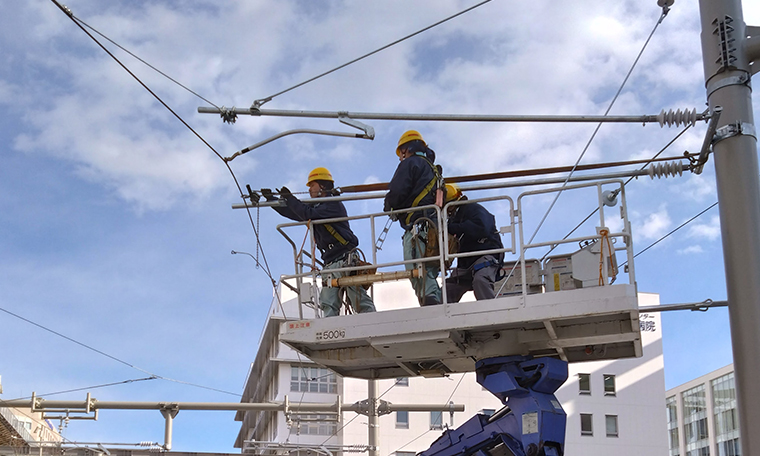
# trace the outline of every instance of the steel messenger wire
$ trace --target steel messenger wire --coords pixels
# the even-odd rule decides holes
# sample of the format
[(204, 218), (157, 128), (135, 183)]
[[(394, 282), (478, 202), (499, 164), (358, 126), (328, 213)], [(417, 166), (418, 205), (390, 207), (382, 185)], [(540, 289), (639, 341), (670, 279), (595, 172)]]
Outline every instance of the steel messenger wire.
[[(245, 195), (240, 184), (231, 167), (224, 159), (223, 156), (194, 129), (178, 114), (129, 69), (112, 53), (80, 24), (69, 8), (62, 6), (57, 0), (51, 0), (58, 8), (71, 18), (74, 23), (116, 62), (146, 90), (187, 128), (217, 156), (226, 166), (241, 196)], [(255, 235), (258, 248), (262, 253), (264, 271), (272, 283), (273, 286), (276, 290), (276, 281), (273, 276), (269, 267), (267, 260), (260, 242), (259, 232), (255, 224), (250, 210), (248, 210), (248, 216)], [(285, 318), (284, 312), (281, 301), (280, 304), (281, 309)], [(254, 258), (259, 265), (258, 259)]]
[[(611, 110), (650, 41), (657, 29), (669, 12), (669, 6), (663, 6), (661, 15), (653, 28), (628, 72), (605, 112), (604, 114), (605, 118)], [(603, 122), (599, 122), (578, 158), (575, 164), (568, 174), (565, 181), (560, 188), (565, 187), (576, 170), (585, 154), (602, 126)], [(531, 244), (556, 204), (556, 203), (563, 192), (561, 188), (556, 194), (550, 205), (527, 243)], [(520, 262), (516, 261), (509, 273), (505, 276), (507, 280), (503, 281), (502, 288), (506, 284), (508, 279), (513, 275), (515, 269)], [(525, 256), (525, 251), (520, 251), (520, 261)], [(501, 292), (501, 288), (497, 294)]]
[[(645, 169), (647, 165), (654, 161), (668, 161), (672, 159), (668, 158), (662, 159), (657, 158), (687, 131), (692, 127), (688, 125), (682, 130), (662, 148), (649, 160), (643, 160), (644, 164), (640, 169)], [(563, 238), (563, 240), (567, 239), (587, 221), (598, 212), (599, 208), (597, 206), (591, 213), (580, 222), (569, 232)], [(542, 257), (540, 261), (543, 261), (557, 246), (550, 248), (548, 252)], [(689, 154), (685, 153), (683, 158), (691, 159), (699, 154)], [(623, 183), (624, 187), (633, 180), (636, 176), (633, 176)]]
[[(142, 81), (123, 63), (101, 43), (81, 24), (78, 21), (70, 10), (62, 5), (56, 0), (50, 0), (76, 24), (76, 25), (131, 76), (162, 105), (216, 155), (226, 166), (231, 176), (241, 195), (244, 195), (242, 188), (229, 164), (225, 162), (221, 154), (196, 131), (178, 114)], [(263, 270), (270, 280), (276, 291), (277, 282), (272, 275), (260, 241), (258, 229), (255, 224), (250, 210), (247, 210), (248, 217), (255, 235), (257, 244), (262, 253), (263, 265)], [(118, 361), (143, 372), (151, 375), (155, 374), (136, 367), (93, 348), (87, 346), (54, 331), (50, 330), (52, 332)], [(234, 393), (165, 377), (157, 376), (162, 379), (234, 395), (240, 397), (240, 394)], [(283, 317), (287, 319), (278, 293), (274, 293), (277, 297), (279, 305), (283, 313)], [(257, 264), (260, 264), (256, 258)], [(28, 320), (31, 323), (36, 324)]]
[(278, 96), (288, 92), (336, 71), (393, 46), (455, 18), (481, 6), (486, 3), (492, 0), (486, 0), (468, 8), (406, 36), (392, 42), (375, 50), (350, 61), (337, 67), (306, 80), (291, 87), (269, 96), (262, 99), (258, 99), (254, 101), (253, 105), (259, 107)]

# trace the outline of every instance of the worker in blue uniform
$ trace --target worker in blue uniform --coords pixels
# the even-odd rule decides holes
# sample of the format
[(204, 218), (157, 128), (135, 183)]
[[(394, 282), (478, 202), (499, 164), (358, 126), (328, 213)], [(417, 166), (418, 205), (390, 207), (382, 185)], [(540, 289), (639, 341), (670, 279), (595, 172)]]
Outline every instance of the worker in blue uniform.
[[(458, 238), (458, 253), (467, 253), (504, 248), (496, 226), (495, 217), (479, 203), (469, 203), (460, 205), (451, 206), (448, 212), (448, 233)], [(488, 299), (493, 299), (495, 295), (494, 285), (502, 263), (503, 253), (458, 257), (456, 266), (445, 283), (448, 302), (458, 302), (465, 292), (472, 290), (477, 300)], [(446, 184), (446, 202), (467, 200), (467, 198), (456, 184)]]
[[(384, 199), (384, 211), (397, 210), (436, 204), (436, 193), (440, 189), (442, 194), (442, 181), (439, 168), (434, 165), (435, 155), (417, 131), (411, 130), (404, 133), (399, 140), (396, 152), (400, 162), (389, 184), (389, 190)], [(423, 259), (428, 243), (438, 243), (436, 236), (428, 236), (429, 231), (438, 222), (435, 210), (431, 208), (422, 210), (398, 214), (398, 220), (404, 231), (402, 239), (404, 260)], [(421, 306), (433, 305), (442, 303), (441, 289), (437, 281), (440, 268), (438, 261), (422, 262), (424, 275), (410, 279), (416, 295)], [(405, 264), (407, 270), (417, 269), (416, 263)]]
[[(313, 224), (314, 238), (324, 264), (322, 274), (323, 286), (320, 292), (320, 307), (325, 317), (338, 316), (341, 309), (341, 288), (328, 286), (329, 281), (348, 275), (348, 272), (336, 272), (328, 273), (328, 270), (352, 266), (358, 258), (358, 239), (351, 229), (348, 221)], [(287, 187), (279, 189), (280, 198), (285, 201), (285, 206), (274, 206), (275, 210), (283, 216), (296, 221), (318, 220), (347, 217), (347, 210), (341, 201), (333, 201), (305, 204), (293, 195)], [(323, 167), (317, 167), (309, 175), (307, 183), (310, 196), (316, 198), (331, 196), (335, 194), (333, 178), (329, 170)], [(346, 287), (346, 294), (354, 312), (363, 313), (372, 312), (376, 310), (372, 299), (362, 286)], [(262, 190), (263, 195), (269, 202), (277, 199), (271, 191)]]

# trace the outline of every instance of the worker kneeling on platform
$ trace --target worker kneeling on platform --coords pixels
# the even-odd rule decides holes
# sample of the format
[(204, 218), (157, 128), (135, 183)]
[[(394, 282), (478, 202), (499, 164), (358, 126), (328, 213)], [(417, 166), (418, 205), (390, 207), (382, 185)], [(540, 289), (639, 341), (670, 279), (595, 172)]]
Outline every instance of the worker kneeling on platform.
[[(384, 199), (384, 211), (391, 211), (435, 204), (437, 190), (442, 190), (442, 180), (439, 169), (434, 164), (435, 155), (417, 131), (410, 130), (404, 133), (399, 140), (396, 152), (400, 162), (389, 184), (389, 190)], [(399, 223), (405, 231), (402, 238), (404, 260), (425, 258), (429, 243), (433, 245), (437, 244), (437, 238), (428, 234), (436, 228), (437, 217), (434, 209), (428, 209), (403, 213), (398, 216)], [(442, 300), (440, 287), (437, 280), (440, 269), (438, 261), (423, 262), (423, 276), (409, 278), (421, 306), (440, 304)], [(405, 265), (407, 270), (417, 269), (417, 264), (409, 263)]]
[[(448, 232), (458, 238), (459, 242), (458, 253), (465, 253), (498, 249), (502, 249), (503, 245), (496, 227), (495, 217), (479, 203), (469, 203), (450, 207), (448, 215)], [(477, 300), (490, 299), (495, 298), (494, 284), (503, 259), (503, 253), (478, 256), (458, 257), (456, 266), (445, 283), (448, 302), (458, 302), (465, 292), (472, 290)], [(446, 184), (446, 202), (467, 200), (460, 188), (453, 184)]]
[[(341, 308), (341, 288), (327, 286), (331, 279), (335, 279), (348, 275), (348, 272), (327, 272), (331, 269), (350, 267), (358, 258), (358, 239), (351, 229), (348, 221), (319, 224), (313, 224), (315, 243), (320, 252), (324, 267), (322, 272), (323, 286), (320, 292), (320, 307), (325, 317), (338, 316)], [(319, 202), (314, 204), (305, 204), (295, 197), (285, 186), (278, 190), (281, 197), (285, 202), (285, 207), (273, 206), (275, 210), (283, 216), (296, 221), (316, 220), (347, 217), (347, 211), (342, 202), (336, 201)], [(309, 175), (307, 184), (311, 198), (327, 197), (336, 195), (333, 177), (325, 167), (317, 167)], [(374, 312), (375, 308), (373, 301), (362, 286), (353, 286), (345, 288), (347, 297), (354, 311), (359, 313)], [(273, 194), (262, 190), (264, 197), (269, 201), (276, 200)]]

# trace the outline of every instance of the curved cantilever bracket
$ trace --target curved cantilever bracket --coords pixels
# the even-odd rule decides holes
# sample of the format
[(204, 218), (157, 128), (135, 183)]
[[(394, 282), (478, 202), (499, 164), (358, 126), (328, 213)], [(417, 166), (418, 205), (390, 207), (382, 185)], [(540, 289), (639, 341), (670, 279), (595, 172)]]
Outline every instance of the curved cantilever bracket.
[(373, 140), (375, 136), (374, 128), (359, 121), (348, 117), (348, 112), (340, 112), (339, 115), (339, 121), (345, 124), (361, 130), (364, 132), (364, 138), (368, 139)]
[(359, 129), (364, 130), (364, 134), (320, 130), (308, 129), (297, 129), (285, 131), (271, 137), (246, 148), (239, 151), (230, 156), (224, 158), (224, 162), (229, 162), (237, 157), (285, 136), (302, 133), (353, 138), (367, 139), (374, 140), (374, 129), (357, 121), (347, 118), (340, 118), (341, 122)]
[(709, 121), (707, 130), (699, 156), (697, 160), (691, 163), (691, 171), (696, 174), (701, 174), (704, 164), (707, 162), (710, 151), (715, 140), (715, 135), (717, 128), (718, 122), (721, 116), (723, 109), (721, 106), (716, 106), (709, 112)]

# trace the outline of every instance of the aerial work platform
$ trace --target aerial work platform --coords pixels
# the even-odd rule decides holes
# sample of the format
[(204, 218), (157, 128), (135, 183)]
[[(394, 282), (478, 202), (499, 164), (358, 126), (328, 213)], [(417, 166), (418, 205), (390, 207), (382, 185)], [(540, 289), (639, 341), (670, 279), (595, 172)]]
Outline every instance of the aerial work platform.
[(304, 354), (313, 361), (347, 377), (366, 378), (391, 378), (413, 376), (440, 376), (452, 373), (475, 371), (476, 360), (492, 357), (511, 355), (553, 356), (571, 362), (638, 357), (642, 354), (637, 298), (634, 285), (624, 284), (556, 292), (502, 297), (490, 300), (393, 310), (328, 318), (284, 322), (281, 326), (280, 341)]
[[(343, 376), (369, 379), (417, 376), (435, 376), (474, 371), (477, 360), (514, 355), (549, 356), (569, 362), (608, 360), (642, 356), (642, 351), (632, 245), (623, 181), (613, 179), (524, 192), (515, 201), (507, 194), (449, 202), (442, 208), (429, 206), (437, 215), (439, 254), (420, 260), (407, 260), (384, 263), (377, 260), (378, 245), (372, 245), (371, 264), (329, 269), (349, 274), (337, 279), (322, 274), (313, 253), (298, 248), (295, 240), (285, 235), (283, 228), (296, 228), (300, 223), (283, 224), (277, 227), (294, 248), (295, 274), (282, 278), (295, 281), (294, 285), (282, 282), (298, 294), (301, 306), (298, 319), (282, 323), (279, 340), (319, 364)], [(318, 308), (318, 286), (343, 288), (396, 280), (411, 293), (413, 288), (405, 278), (423, 276), (422, 264), (438, 263), (442, 272), (457, 258), (486, 254), (505, 255), (502, 270), (504, 278), (495, 283), (495, 299), (417, 307), (416, 298), (401, 298), (398, 294), (386, 296), (375, 287), (378, 312), (322, 318)], [(586, 192), (587, 198), (595, 203), (599, 219), (581, 227), (585, 234), (546, 241), (535, 241), (524, 234), (525, 223), (535, 205), (529, 198), (542, 198), (560, 191)], [(500, 225), (504, 248), (491, 251), (461, 252), (450, 250), (447, 219), (459, 204), (490, 204)], [(375, 218), (388, 217), (388, 212), (345, 217), (351, 221), (369, 220), (373, 240), (375, 236)], [(617, 252), (626, 258), (625, 274), (619, 274)], [(308, 222), (312, 224), (338, 221), (331, 219)], [(443, 301), (448, 301), (444, 286)]]

